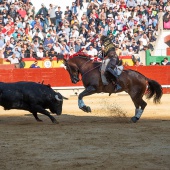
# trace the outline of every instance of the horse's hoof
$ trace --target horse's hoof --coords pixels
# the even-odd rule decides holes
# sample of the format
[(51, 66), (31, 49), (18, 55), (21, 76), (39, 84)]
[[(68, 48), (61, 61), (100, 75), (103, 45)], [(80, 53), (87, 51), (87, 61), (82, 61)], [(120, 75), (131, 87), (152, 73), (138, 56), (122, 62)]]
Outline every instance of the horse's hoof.
[(79, 109), (83, 110), (85, 113), (86, 111), (86, 106), (84, 106)]
[(81, 108), (79, 108), (85, 112), (91, 112), (91, 108), (88, 106), (84, 106)]
[(88, 105), (87, 108), (87, 112), (91, 112), (91, 109)]
[(134, 124), (135, 123), (139, 120), (138, 118), (134, 116), (134, 117), (131, 118), (131, 120)]

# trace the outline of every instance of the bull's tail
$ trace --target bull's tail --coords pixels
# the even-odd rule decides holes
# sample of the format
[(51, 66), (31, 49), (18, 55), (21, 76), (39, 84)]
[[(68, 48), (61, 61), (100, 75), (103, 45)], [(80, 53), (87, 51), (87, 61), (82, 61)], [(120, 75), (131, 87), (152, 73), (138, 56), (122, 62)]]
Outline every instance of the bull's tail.
[(156, 103), (160, 103), (161, 98), (163, 94), (163, 90), (161, 86), (157, 81), (149, 79), (147, 79), (148, 83), (148, 87), (147, 91), (146, 96), (147, 99), (151, 99), (153, 96), (153, 102)]

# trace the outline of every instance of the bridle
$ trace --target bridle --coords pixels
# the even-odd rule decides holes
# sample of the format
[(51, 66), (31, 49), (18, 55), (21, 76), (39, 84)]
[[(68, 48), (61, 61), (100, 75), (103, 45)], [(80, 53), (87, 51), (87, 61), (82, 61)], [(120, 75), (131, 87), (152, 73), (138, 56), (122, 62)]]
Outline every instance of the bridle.
[[(99, 65), (97, 65), (97, 66), (89, 70), (83, 74), (82, 74), (81, 78), (82, 77), (80, 80), (81, 81), (82, 80), (83, 76), (97, 68), (101, 66)], [(86, 64), (92, 60), (89, 59), (78, 68), (79, 70), (85, 67)], [(69, 67), (70, 74), (72, 75), (72, 72), (70, 67), (68, 63), (67, 66), (68, 67)], [(78, 58), (85, 58), (82, 56), (75, 56)]]

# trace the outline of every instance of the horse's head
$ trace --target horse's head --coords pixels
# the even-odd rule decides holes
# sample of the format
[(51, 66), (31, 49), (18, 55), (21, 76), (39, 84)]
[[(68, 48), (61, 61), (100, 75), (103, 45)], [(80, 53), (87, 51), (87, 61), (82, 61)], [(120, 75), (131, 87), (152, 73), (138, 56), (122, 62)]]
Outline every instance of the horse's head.
[(76, 84), (76, 83), (80, 81), (79, 76), (79, 70), (76, 64), (70, 60), (64, 60), (64, 64), (66, 67), (66, 69), (69, 73), (72, 83)]

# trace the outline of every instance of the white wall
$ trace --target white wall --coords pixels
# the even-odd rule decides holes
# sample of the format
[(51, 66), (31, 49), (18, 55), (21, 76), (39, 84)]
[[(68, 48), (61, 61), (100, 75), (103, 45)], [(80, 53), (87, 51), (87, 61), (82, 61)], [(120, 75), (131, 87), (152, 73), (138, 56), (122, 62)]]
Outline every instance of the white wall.
[(61, 11), (63, 11), (64, 12), (66, 8), (66, 6), (72, 7), (71, 6), (72, 2), (76, 1), (74, 0), (31, 0), (31, 1), (35, 7), (36, 12), (38, 12), (38, 11), (41, 7), (42, 2), (44, 4), (46, 4), (44, 5), (48, 8), (46, 9), (49, 9), (49, 4), (54, 4), (61, 7)]
[(170, 34), (170, 31), (164, 30), (158, 35), (157, 39), (158, 38), (155, 45), (154, 49), (153, 56), (166, 56), (166, 50), (168, 46), (168, 45), (164, 43), (164, 38), (168, 35)]

